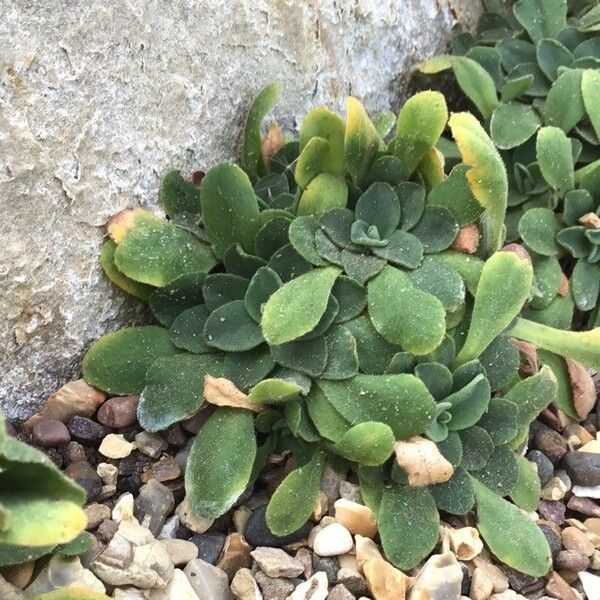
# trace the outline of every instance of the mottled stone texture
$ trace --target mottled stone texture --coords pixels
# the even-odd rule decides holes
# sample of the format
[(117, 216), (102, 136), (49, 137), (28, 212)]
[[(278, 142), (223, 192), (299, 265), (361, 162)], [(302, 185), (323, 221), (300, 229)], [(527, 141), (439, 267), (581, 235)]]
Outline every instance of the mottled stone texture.
[(456, 18), (473, 23), (480, 2), (471, 0), (71, 0), (0, 0), (0, 201), (2, 205), (0, 265), (0, 403), (12, 418), (27, 417), (54, 388), (78, 373), (81, 356), (88, 344), (105, 332), (142, 316), (141, 308), (109, 285), (96, 264), (106, 218), (130, 204), (155, 208), (159, 176), (172, 167), (187, 173), (233, 156), (242, 119), (252, 95), (267, 82), (279, 80), (283, 96), (274, 114), (288, 131), (293, 130), (309, 108), (322, 103), (341, 110), (347, 93), (362, 98), (370, 111), (397, 106), (403, 82), (414, 63), (443, 49)]

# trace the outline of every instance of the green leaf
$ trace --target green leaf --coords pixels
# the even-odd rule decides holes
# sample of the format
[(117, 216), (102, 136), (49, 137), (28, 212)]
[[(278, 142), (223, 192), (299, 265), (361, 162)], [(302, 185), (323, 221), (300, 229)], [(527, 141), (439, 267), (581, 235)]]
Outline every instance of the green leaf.
[(325, 395), (318, 386), (312, 386), (310, 393), (306, 398), (305, 402), (310, 418), (321, 436), (337, 443), (350, 427), (350, 425), (331, 404)]
[(321, 107), (313, 109), (309, 112), (302, 123), (299, 136), (300, 152), (302, 153), (304, 149), (312, 138), (316, 137), (320, 137), (324, 139), (328, 142), (328, 151), (321, 161), (323, 171), (334, 174), (342, 174), (345, 170), (345, 155), (344, 148), (345, 124), (339, 116), (326, 108)]
[(178, 170), (174, 170), (167, 173), (161, 180), (159, 192), (159, 201), (165, 212), (170, 218), (179, 214), (188, 214), (199, 215), (201, 211), (200, 196), (200, 192), (199, 188), (183, 178)]
[(361, 195), (357, 202), (355, 210), (355, 219), (364, 221), (369, 225), (374, 225), (377, 229), (381, 240), (388, 239), (398, 226), (400, 221), (401, 209), (399, 200), (394, 190), (388, 183), (380, 182), (375, 182)]
[(505, 396), (506, 399), (515, 403), (518, 408), (518, 421), (520, 426), (525, 426), (534, 421), (542, 410), (555, 400), (557, 393), (557, 379), (550, 367), (545, 365), (541, 369), (537, 374), (520, 381), (511, 388)]
[(155, 288), (151, 286), (139, 282), (129, 278), (122, 273), (117, 267), (114, 260), (114, 254), (117, 246), (113, 241), (109, 239), (102, 246), (99, 258), (100, 265), (108, 278), (116, 285), (128, 293), (136, 297), (147, 301)]
[(175, 346), (197, 354), (201, 354), (214, 352), (215, 350), (206, 344), (203, 333), (206, 320), (209, 316), (209, 312), (205, 305), (199, 305), (192, 308), (185, 310), (174, 320), (170, 330), (171, 341)]
[(426, 91), (415, 95), (406, 102), (400, 111), (397, 122), (397, 129), (394, 141), (394, 152), (404, 167), (406, 179), (411, 175), (428, 151), (435, 146), (445, 127), (448, 117), (447, 107), (443, 95), (438, 92)]
[(518, 103), (501, 103), (494, 111), (491, 118), (490, 127), (491, 138), (499, 149), (511, 149), (519, 146), (531, 138), (541, 125), (540, 119), (536, 111), (530, 106)]
[(600, 138), (600, 74), (597, 70), (586, 69), (582, 75), (582, 82), (581, 86), (583, 102), (597, 137)]
[(185, 488), (190, 506), (194, 514), (205, 519), (215, 519), (230, 509), (245, 489), (250, 479), (257, 450), (252, 413), (248, 410), (225, 407), (219, 407), (201, 428), (193, 443), (185, 471)]
[(527, 246), (539, 254), (550, 257), (555, 256), (558, 247), (556, 241), (556, 235), (560, 228), (558, 221), (553, 211), (547, 208), (533, 208), (526, 211), (522, 218), (520, 219), (518, 227), (519, 233)]
[(114, 262), (118, 269), (129, 278), (142, 283), (162, 287), (180, 276), (193, 272), (208, 272), (216, 263), (209, 248), (191, 233), (170, 223), (162, 223), (131, 228), (116, 248), (114, 254)]
[(336, 208), (344, 208), (347, 202), (348, 190), (346, 183), (343, 176), (326, 173), (321, 173), (314, 178), (308, 185), (303, 192), (298, 203), (297, 212), (297, 216), (316, 215), (325, 213)]
[(224, 363), (221, 356), (205, 354), (201, 355), (182, 354), (176, 356), (166, 357), (156, 360), (148, 370), (146, 377), (146, 385), (141, 394), (138, 410), (138, 419), (141, 425), (147, 430), (153, 432), (165, 429), (171, 425), (194, 415), (203, 405), (204, 379), (205, 375), (210, 375), (214, 377), (221, 377), (225, 375)]
[(250, 387), (255, 385), (268, 376), (275, 367), (275, 362), (272, 357), (270, 350), (267, 344), (263, 344), (255, 348), (245, 352), (233, 352), (225, 354), (225, 360), (224, 369), (226, 378), (231, 380), (239, 389), (246, 390)]
[(413, 182), (402, 182), (395, 187), (396, 192), (401, 204), (401, 228), (406, 231), (411, 229), (420, 221), (424, 208), (426, 191), (424, 186)]
[(336, 299), (338, 303), (338, 312), (334, 322), (338, 323), (344, 322), (354, 318), (362, 313), (367, 303), (367, 291), (364, 287), (353, 280), (345, 276), (339, 276), (336, 281), (332, 290), (332, 294)]
[(580, 419), (574, 407), (571, 381), (566, 362), (563, 357), (540, 349), (538, 353), (541, 362), (551, 368), (557, 382), (556, 395), (554, 402), (558, 408), (574, 419)]
[(417, 225), (412, 230), (412, 234), (418, 238), (422, 242), (425, 253), (437, 253), (449, 248), (455, 239), (459, 229), (458, 223), (449, 209), (442, 206), (427, 204), (424, 209), (421, 219)]
[(325, 163), (329, 154), (330, 149), (328, 141), (321, 137), (312, 137), (303, 148), (298, 158), (294, 172), (296, 182), (300, 188), (306, 188), (314, 178), (325, 171)]
[(401, 346), (407, 351), (420, 355), (429, 353), (440, 344), (445, 333), (445, 313), (442, 303), (434, 296), (415, 287), (404, 273), (392, 267), (388, 266), (368, 284), (368, 295), (369, 315), (375, 328), (387, 341)]
[(479, 359), (485, 370), (486, 376), (490, 384), (491, 390), (498, 390), (509, 384), (516, 375), (519, 367), (520, 360), (519, 351), (509, 338), (501, 335), (494, 339), (486, 349), (481, 354)]
[(360, 186), (369, 169), (377, 151), (381, 139), (378, 132), (361, 103), (353, 97), (348, 97), (346, 102), (347, 116), (344, 144), (346, 168), (356, 184)]
[(319, 376), (324, 370), (327, 364), (328, 352), (327, 343), (325, 337), (321, 336), (314, 338), (295, 341), (280, 345), (270, 346), (271, 353), (275, 361), (282, 366), (302, 372), (314, 377)]
[(486, 349), (495, 337), (501, 333), (519, 313), (530, 292), (533, 278), (533, 269), (528, 260), (511, 251), (500, 251), (492, 255), (486, 262), (483, 268), (477, 289), (471, 320), (466, 340), (456, 359), (456, 364), (460, 365), (476, 358)]
[(417, 236), (405, 231), (399, 230), (395, 230), (391, 235), (386, 246), (372, 248), (373, 253), (379, 258), (383, 259), (392, 264), (406, 267), (412, 269), (417, 268), (423, 259), (424, 245)]
[(570, 140), (562, 130), (556, 127), (544, 127), (538, 132), (536, 144), (536, 150), (538, 163), (545, 180), (555, 189), (564, 194), (573, 189), (575, 185), (574, 176), (574, 165)]
[(517, 482), (510, 492), (510, 498), (515, 504), (524, 510), (529, 511), (535, 511), (539, 502), (541, 493), (541, 484), (537, 471), (530, 462), (521, 456), (516, 456), (518, 471), (518, 478)]
[(328, 263), (320, 257), (315, 244), (315, 235), (319, 228), (319, 224), (317, 220), (313, 215), (296, 217), (291, 223), (288, 230), (289, 239), (294, 249), (304, 258), (315, 266), (324, 266)]
[[(276, 216), (270, 219), (262, 226), (257, 233), (255, 241), (255, 254), (261, 258), (268, 261), (275, 253), (288, 244), (288, 231), (291, 220), (291, 216), (287, 214), (284, 216)], [(263, 211), (260, 216), (265, 215), (266, 211)]]
[(567, 133), (584, 117), (585, 112), (585, 108), (581, 91), (582, 83), (582, 71), (579, 69), (566, 69), (558, 78), (549, 90), (544, 107), (543, 113), (545, 125), (558, 127)]
[(567, 13), (567, 0), (519, 0), (515, 5), (513, 11), (516, 18), (519, 22), (526, 30), (533, 41), (536, 42), (543, 38), (555, 38), (566, 27)]
[(452, 66), (458, 83), (465, 94), (475, 105), (484, 118), (489, 119), (498, 104), (498, 99), (494, 82), (489, 73), (477, 62), (471, 58), (463, 57), (452, 57)]
[(481, 469), (485, 466), (494, 451), (494, 444), (492, 439), (486, 430), (478, 426), (473, 427), (461, 430), (459, 434), (462, 443), (463, 453), (461, 466), (468, 471)]
[(159, 358), (176, 354), (180, 352), (171, 342), (168, 330), (155, 326), (143, 326), (126, 328), (107, 334), (94, 343), (85, 355), (82, 366), (84, 379), (93, 386), (115, 395), (139, 394), (145, 386), (145, 374), (149, 367)]
[(478, 425), (487, 431), (493, 441), (495, 446), (508, 443), (514, 439), (518, 432), (519, 427), (518, 420), (518, 409), (517, 405), (510, 401), (503, 398), (496, 397), (491, 399), (488, 410), (480, 419)]
[(503, 562), (511, 567), (535, 577), (544, 576), (550, 569), (552, 562), (550, 548), (541, 530), (530, 518), (520, 512), (517, 507), (505, 501), (474, 478), (471, 478), (477, 504), (478, 529), (492, 552)]
[(348, 330), (342, 326), (336, 326), (329, 329), (326, 337), (328, 358), (326, 367), (320, 375), (321, 378), (335, 380), (347, 379), (357, 374), (359, 366), (356, 340)]
[(501, 496), (507, 495), (516, 483), (518, 479), (518, 469), (515, 457), (515, 453), (504, 445), (496, 447), (491, 457), (483, 468), (472, 473), (476, 477), (490, 489)]
[(565, 46), (555, 39), (550, 38), (540, 40), (537, 45), (536, 51), (538, 63), (543, 72), (551, 81), (555, 81), (558, 76), (559, 67), (567, 67), (571, 65), (574, 60), (574, 56)]
[(259, 267), (266, 265), (266, 261), (256, 256), (246, 253), (239, 244), (234, 244), (228, 248), (223, 257), (223, 264), (227, 273), (237, 275), (247, 279), (251, 278)]
[(435, 401), (423, 383), (417, 378), (410, 374), (388, 375), (367, 375), (359, 374), (354, 378), (342, 381), (331, 381), (319, 380), (318, 385), (334, 408), (353, 425), (358, 423), (374, 421), (384, 423), (391, 427), (397, 439), (405, 439), (423, 432), (432, 421), (435, 413)]
[(274, 378), (272, 379), (265, 379), (253, 387), (248, 396), (248, 400), (262, 404), (277, 404), (284, 403), (297, 398), (301, 391), (301, 387), (295, 383), (281, 379)]
[(277, 83), (272, 83), (262, 89), (254, 99), (247, 116), (244, 130), (243, 151), (243, 161), (244, 169), (249, 173), (264, 174), (266, 167), (263, 161), (261, 153), (261, 134), (260, 130), (263, 119), (277, 101), (279, 93), (279, 88)]
[(375, 514), (379, 513), (384, 486), (384, 475), (382, 467), (373, 467), (359, 466), (357, 470), (361, 495), (366, 506)]
[(438, 509), (456, 515), (466, 515), (473, 507), (475, 500), (469, 475), (463, 467), (457, 467), (450, 479), (444, 483), (432, 485), (429, 488), (435, 500), (436, 505)]
[(249, 315), (243, 300), (235, 300), (216, 308), (207, 318), (204, 327), (204, 337), (207, 345), (229, 352), (237, 352), (249, 350), (261, 344), (264, 340), (260, 326)]
[(440, 401), (450, 394), (452, 387), (452, 374), (448, 368), (443, 364), (432, 362), (423, 362), (415, 366), (414, 371), (415, 375), (424, 383), (436, 401)]
[(381, 541), (386, 556), (398, 569), (407, 570), (413, 568), (432, 551), (438, 541), (439, 535), (439, 517), (433, 496), (427, 487), (412, 487), (395, 484), (384, 488), (380, 509), (377, 520)]
[(465, 285), (461, 276), (444, 260), (436, 256), (427, 256), (422, 261), (421, 266), (407, 274), (411, 282), (418, 288), (438, 298), (446, 311), (452, 312), (461, 308), (465, 302)]
[(300, 275), (307, 273), (312, 269), (311, 264), (307, 261), (289, 244), (279, 250), (272, 256), (267, 265), (277, 273), (284, 283), (289, 281)]
[(271, 296), (264, 307), (261, 323), (263, 334), (268, 342), (273, 345), (277, 345), (294, 340), (313, 330), (316, 326), (326, 310), (332, 288), (341, 271), (333, 266), (314, 270), (298, 277), (287, 283)]
[(148, 298), (148, 302), (151, 309), (158, 321), (166, 327), (170, 327), (175, 319), (183, 312), (188, 309), (203, 303), (203, 298), (202, 287), (206, 274), (202, 272), (196, 272), (183, 275), (173, 280), (165, 286), (154, 291)]
[(254, 240), (259, 227), (259, 211), (257, 199), (248, 176), (238, 167), (230, 163), (223, 163), (210, 169), (203, 179), (201, 186), (201, 200), (204, 225), (217, 257), (222, 258), (230, 246), (238, 243), (245, 252), (252, 253), (254, 249)]
[(504, 221), (507, 203), (508, 187), (506, 172), (501, 157), (483, 128), (473, 116), (468, 113), (454, 113), (449, 120), (449, 124), (465, 164), (470, 168), (466, 176), (474, 196), (486, 211), (489, 218), (488, 252), (492, 252), (498, 249), (502, 242)]
[(266, 513), (266, 521), (269, 529), (275, 535), (282, 536), (293, 532), (300, 528), (310, 517), (319, 492), (319, 487), (324, 466), (324, 456), (322, 452), (316, 452), (308, 463), (292, 471), (283, 481), (275, 491), (268, 505)]
[(563, 274), (561, 266), (556, 256), (543, 256), (535, 253), (532, 257), (534, 270), (534, 278), (536, 290), (536, 294), (530, 303), (530, 306), (535, 309), (541, 309), (549, 306), (557, 295), (563, 278)]
[(466, 385), (452, 394), (444, 398), (444, 402), (449, 402), (452, 406), (448, 410), (452, 416), (452, 418), (447, 425), (451, 431), (455, 431), (468, 428), (473, 426), (479, 421), (483, 414), (487, 411), (490, 400), (490, 385), (486, 378), (480, 374)]
[(393, 452), (395, 439), (392, 429), (387, 424), (376, 422), (363, 422), (354, 426), (344, 433), (332, 449), (336, 453), (352, 461), (365, 466), (377, 466), (383, 464)]
[(357, 349), (359, 360), (359, 364), (361, 372), (369, 374), (383, 374), (387, 368), (394, 355), (399, 351), (399, 347), (391, 344), (378, 334), (367, 316), (363, 315), (344, 323), (343, 326), (351, 332), (357, 343)]
[(372, 122), (375, 127), (381, 138), (385, 138), (391, 131), (393, 127), (396, 122), (396, 115), (392, 111), (388, 110), (383, 110), (376, 113), (372, 116)]
[(529, 90), (534, 81), (534, 74), (527, 74), (513, 79), (508, 79), (501, 88), (501, 102), (508, 103), (519, 98)]
[(254, 275), (246, 291), (244, 298), (245, 307), (251, 317), (259, 324), (261, 320), (263, 307), (273, 293), (279, 289), (283, 284), (278, 274), (268, 267), (261, 267)]
[(576, 304), (579, 310), (586, 311), (591, 310), (596, 306), (600, 290), (600, 268), (598, 264), (593, 264), (581, 258), (576, 264), (571, 277), (571, 283), (573, 295)]

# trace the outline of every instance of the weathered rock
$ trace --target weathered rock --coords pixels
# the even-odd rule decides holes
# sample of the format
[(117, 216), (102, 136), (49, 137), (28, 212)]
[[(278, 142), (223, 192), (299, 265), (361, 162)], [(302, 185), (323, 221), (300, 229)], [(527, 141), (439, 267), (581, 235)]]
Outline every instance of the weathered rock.
[(69, 443), (71, 439), (68, 429), (61, 421), (49, 419), (37, 422), (34, 426), (32, 432), (32, 442), (40, 446), (49, 448), (58, 446)]
[(195, 559), (188, 564), (184, 570), (184, 572), (195, 592), (203, 600), (231, 600), (233, 597), (230, 591), (228, 579), (226, 574), (222, 570), (199, 559)]
[(262, 600), (263, 597), (256, 581), (250, 569), (244, 568), (239, 570), (235, 575), (231, 583), (230, 588), (237, 600)]
[(285, 600), (294, 589), (294, 584), (289, 580), (281, 578), (271, 578), (259, 571), (255, 574), (255, 578), (263, 594), (264, 600)]
[(144, 431), (142, 431), (135, 436), (135, 443), (140, 452), (154, 458), (158, 458), (162, 452), (168, 448), (168, 444), (160, 434), (156, 433), (151, 433)]
[(581, 486), (591, 487), (600, 485), (600, 454), (594, 453), (577, 451), (568, 453), (564, 460), (565, 468), (575, 484)]
[(451, 551), (431, 556), (427, 561), (417, 576), (414, 582), (411, 594), (411, 600), (458, 600), (461, 594), (461, 586), (463, 575), (460, 565)]
[(67, 426), (70, 434), (73, 439), (81, 444), (88, 445), (98, 446), (105, 436), (109, 434), (110, 430), (106, 427), (89, 418), (76, 415), (70, 419)]
[(176, 513), (182, 524), (195, 533), (205, 533), (211, 526), (214, 521), (196, 516), (191, 509), (187, 497), (177, 506)]
[(355, 596), (342, 584), (337, 584), (332, 588), (327, 597), (327, 600), (355, 600)]
[(103, 504), (93, 503), (85, 507), (84, 511), (87, 518), (87, 525), (86, 529), (91, 530), (96, 529), (100, 524), (111, 516), (111, 511), (109, 507)]
[(286, 553), (284, 550), (276, 548), (260, 547), (250, 553), (260, 569), (267, 575), (275, 578), (279, 577), (292, 578), (301, 575), (304, 571), (304, 566), (300, 561)]
[(242, 568), (250, 568), (252, 561), (250, 554), (252, 548), (240, 533), (231, 533), (226, 539), (221, 557), (216, 566), (223, 570), (231, 580), (237, 571)]
[(0, 195), (7, 203), (1, 230), (4, 247), (0, 268), (3, 281), (0, 333), (1, 362), (0, 403), (12, 417), (25, 417), (38, 407), (43, 397), (79, 371), (81, 354), (92, 339), (139, 315), (139, 303), (127, 300), (101, 273), (97, 260), (103, 232), (100, 226), (114, 213), (130, 204), (156, 207), (158, 178), (172, 167), (188, 173), (232, 156), (241, 121), (254, 92), (283, 73), (286, 84), (276, 114), (285, 130), (291, 130), (313, 104), (324, 104), (340, 109), (348, 92), (362, 98), (370, 111), (397, 106), (398, 75), (408, 74), (415, 63), (444, 49), (455, 17), (473, 24), (481, 8), (474, 0), (394, 0), (388, 4), (373, 0), (320, 0), (314, 3), (267, 2), (176, 0), (165, 13), (143, 0), (124, 2), (95, 2), (69, 4), (13, 2), (3, 12), (0, 35), (4, 42), (3, 97), (0, 127), (4, 133), (0, 173)]
[(108, 434), (101, 442), (98, 451), (104, 456), (111, 459), (120, 459), (125, 458), (131, 454), (135, 447), (134, 445), (126, 440), (122, 434)]
[(137, 409), (139, 401), (139, 396), (125, 396), (111, 398), (102, 404), (96, 416), (98, 422), (110, 428), (117, 429), (128, 427), (136, 423), (137, 419)]
[(156, 536), (160, 531), (164, 523), (167, 516), (173, 511), (175, 504), (173, 492), (167, 487), (155, 480), (151, 480), (140, 488), (139, 494), (135, 500), (134, 507), (134, 516), (141, 522), (148, 518), (146, 523), (149, 530)]
[(334, 503), (335, 515), (336, 520), (346, 527), (351, 534), (359, 534), (366, 537), (373, 538), (377, 532), (377, 524), (371, 510), (365, 505), (341, 498)]
[(289, 600), (325, 600), (328, 594), (328, 582), (326, 574), (323, 572), (318, 572), (306, 581), (297, 586), (295, 590), (289, 595)]
[(198, 557), (209, 564), (215, 564), (217, 561), (226, 541), (226, 536), (219, 533), (206, 533), (194, 535), (189, 540), (196, 545), (198, 549)]
[(117, 467), (109, 463), (98, 463), (96, 470), (102, 481), (106, 485), (116, 485), (119, 471)]
[(178, 569), (175, 569), (172, 578), (164, 589), (160, 589), (152, 590), (149, 596), (149, 600), (202, 600), (194, 590), (190, 582), (182, 570)]
[(388, 562), (380, 558), (371, 558), (364, 563), (363, 567), (367, 584), (372, 596), (377, 600), (404, 600), (410, 584), (410, 578), (401, 571), (395, 568)]
[(141, 481), (145, 483), (153, 479), (162, 482), (172, 481), (179, 478), (182, 474), (181, 469), (175, 460), (169, 456), (164, 456), (158, 461), (147, 468), (141, 475)]
[(198, 549), (196, 545), (188, 540), (176, 539), (164, 539), (159, 542), (167, 552), (172, 563), (176, 566), (184, 565), (197, 558), (198, 556)]

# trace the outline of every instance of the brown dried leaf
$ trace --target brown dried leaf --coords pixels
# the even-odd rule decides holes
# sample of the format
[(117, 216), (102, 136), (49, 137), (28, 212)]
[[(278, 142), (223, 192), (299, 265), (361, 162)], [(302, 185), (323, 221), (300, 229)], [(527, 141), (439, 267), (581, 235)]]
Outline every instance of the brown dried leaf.
[(265, 135), (262, 140), (261, 147), (261, 154), (264, 165), (268, 167), (272, 158), (285, 144), (285, 137), (283, 131), (275, 121), (272, 121), (268, 127)]
[(566, 359), (566, 362), (571, 384), (573, 400), (573, 405), (577, 414), (583, 419), (585, 419), (594, 406), (596, 398), (594, 382), (587, 368), (577, 361), (570, 359)]
[(504, 246), (501, 251), (509, 252), (513, 252), (519, 257), (525, 260), (530, 264), (532, 264), (531, 256), (525, 248), (525, 247), (519, 244), (511, 243)]
[(480, 235), (479, 230), (476, 224), (470, 224), (460, 229), (451, 247), (455, 250), (464, 253), (473, 254), (477, 251), (480, 239)]
[(569, 281), (565, 274), (563, 273), (562, 272), (560, 282), (558, 290), (558, 294), (563, 297), (567, 295), (569, 292)]
[(248, 409), (254, 412), (260, 412), (263, 408), (256, 403), (247, 400), (248, 396), (242, 392), (229, 380), (225, 378), (216, 378), (209, 375), (205, 375), (204, 380), (204, 397), (207, 402), (219, 406), (225, 406)]
[(522, 378), (531, 376), (537, 373), (540, 369), (540, 365), (536, 347), (530, 343), (519, 340), (513, 339), (512, 342), (514, 346), (516, 346), (520, 354), (520, 360), (519, 373)]
[(419, 436), (415, 436), (405, 441), (397, 441), (394, 448), (398, 465), (406, 471), (409, 485), (417, 487), (446, 482), (452, 477), (454, 470), (453, 466), (443, 456), (434, 442)]

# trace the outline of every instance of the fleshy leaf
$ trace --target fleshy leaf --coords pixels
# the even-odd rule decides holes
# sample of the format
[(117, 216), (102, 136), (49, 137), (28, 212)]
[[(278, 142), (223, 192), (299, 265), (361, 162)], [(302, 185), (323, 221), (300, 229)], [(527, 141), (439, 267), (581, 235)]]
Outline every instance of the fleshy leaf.
[(557, 393), (557, 379), (550, 367), (545, 365), (541, 369), (537, 374), (522, 380), (516, 384), (506, 393), (505, 398), (515, 403), (518, 408), (518, 417), (520, 426), (526, 426), (530, 424), (549, 403), (555, 400)]
[(578, 69), (566, 69), (559, 77), (549, 90), (544, 107), (543, 117), (546, 125), (558, 127), (567, 133), (583, 118), (585, 111), (581, 90), (582, 78), (582, 71)]
[(356, 184), (360, 185), (369, 169), (380, 143), (380, 136), (363, 106), (358, 100), (352, 97), (348, 97), (346, 105), (347, 115), (344, 143), (346, 167)]
[(387, 425), (377, 422), (363, 422), (354, 426), (344, 433), (331, 450), (350, 460), (364, 466), (377, 466), (383, 464), (393, 452), (395, 439), (391, 428)]
[(566, 27), (567, 21), (567, 0), (519, 0), (514, 7), (514, 15), (519, 22), (527, 31), (532, 40), (536, 42), (544, 38), (555, 38)]
[(301, 390), (300, 386), (295, 383), (281, 379), (274, 378), (272, 379), (264, 379), (252, 388), (247, 400), (263, 404), (280, 404), (291, 400), (297, 398)]
[(249, 350), (261, 344), (264, 340), (260, 326), (249, 315), (243, 300), (235, 300), (216, 308), (208, 317), (204, 326), (204, 336), (207, 344), (216, 348), (229, 352), (237, 352)]
[(582, 94), (584, 105), (593, 127), (597, 137), (600, 137), (600, 74), (595, 70), (587, 69), (583, 72), (582, 79)]
[(134, 280), (129, 278), (120, 271), (117, 267), (114, 260), (114, 255), (117, 245), (109, 238), (102, 246), (99, 259), (100, 264), (107, 277), (116, 285), (128, 293), (143, 300), (147, 300), (155, 288), (146, 284)]
[(306, 146), (313, 137), (320, 137), (326, 140), (329, 146), (329, 150), (323, 158), (321, 162), (324, 171), (335, 174), (340, 174), (344, 172), (345, 166), (344, 140), (345, 132), (345, 124), (339, 116), (326, 108), (321, 107), (313, 109), (309, 112), (302, 123), (299, 136), (300, 152), (302, 153)]
[(148, 299), (149, 306), (160, 323), (167, 327), (171, 326), (174, 320), (185, 310), (201, 304), (203, 300), (202, 286), (206, 275), (202, 272), (194, 272), (185, 274), (173, 280), (165, 286), (154, 291)]
[(253, 422), (253, 413), (247, 410), (224, 407), (217, 409), (201, 428), (193, 443), (185, 472), (185, 486), (191, 509), (197, 516), (207, 519), (215, 519), (229, 510), (245, 489), (250, 479), (257, 450)]
[(200, 190), (190, 182), (185, 180), (177, 169), (169, 172), (162, 178), (159, 191), (159, 201), (166, 214), (171, 218), (179, 214), (188, 214), (199, 215), (201, 211), (200, 196)]
[(516, 456), (518, 471), (518, 478), (517, 482), (510, 492), (510, 498), (515, 504), (524, 510), (529, 511), (534, 511), (537, 507), (541, 493), (541, 488), (540, 479), (535, 468), (528, 460), (521, 456)]
[(297, 216), (316, 215), (325, 213), (336, 208), (343, 208), (347, 205), (348, 189), (343, 176), (326, 173), (321, 173), (314, 178), (303, 191), (298, 204), (297, 211)]
[(571, 143), (569, 139), (563, 131), (557, 127), (544, 127), (538, 132), (536, 144), (537, 159), (544, 178), (552, 187), (562, 193), (568, 192), (573, 189), (575, 185), (574, 178), (574, 163), (572, 155)]
[(556, 234), (560, 230), (560, 226), (554, 212), (547, 208), (539, 207), (527, 210), (519, 222), (518, 231), (526, 245), (534, 251), (544, 256), (554, 256), (557, 252)]
[(536, 111), (530, 106), (517, 103), (501, 104), (495, 109), (491, 118), (490, 129), (492, 139), (498, 148), (503, 149), (511, 149), (521, 145), (534, 135), (540, 126), (540, 120)]

